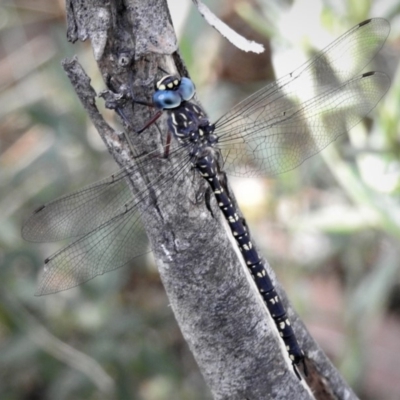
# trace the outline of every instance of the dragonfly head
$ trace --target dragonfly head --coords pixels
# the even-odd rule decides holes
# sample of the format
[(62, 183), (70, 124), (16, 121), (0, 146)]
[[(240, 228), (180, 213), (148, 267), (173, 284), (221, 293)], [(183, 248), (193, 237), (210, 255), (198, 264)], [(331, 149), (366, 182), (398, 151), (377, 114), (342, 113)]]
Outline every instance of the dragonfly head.
[(153, 102), (156, 107), (160, 109), (170, 109), (178, 107), (183, 101), (188, 101), (194, 96), (195, 92), (195, 88), (193, 83), (190, 79), (185, 77), (181, 78), (173, 75), (168, 75), (159, 80), (156, 84), (156, 91), (153, 96)]

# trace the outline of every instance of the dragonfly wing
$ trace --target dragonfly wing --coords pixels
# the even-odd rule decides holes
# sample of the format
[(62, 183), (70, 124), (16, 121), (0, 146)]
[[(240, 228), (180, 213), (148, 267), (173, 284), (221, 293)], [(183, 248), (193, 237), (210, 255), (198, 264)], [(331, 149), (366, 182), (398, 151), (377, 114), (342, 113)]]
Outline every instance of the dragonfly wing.
[(49, 242), (82, 235), (86, 234), (121, 212), (121, 207), (132, 197), (125, 179), (129, 174), (129, 170), (124, 169), (111, 176), (101, 181), (85, 187), (77, 192), (63, 196), (38, 208), (29, 218), (22, 227), (22, 234), (23, 238), (29, 241), (38, 242)]
[(219, 136), (232, 135), (232, 126), (236, 125), (242, 118), (246, 119), (255, 118), (260, 111), (267, 107), (269, 118), (279, 113), (287, 106), (287, 102), (296, 97), (304, 102), (319, 94), (331, 90), (332, 86), (337, 86), (358, 75), (368, 63), (372, 60), (382, 47), (390, 31), (390, 26), (387, 20), (380, 18), (376, 18), (362, 22), (345, 33), (312, 58), (292, 72), (261, 89), (238, 104), (216, 122)]
[[(171, 204), (176, 192), (176, 186), (181, 184), (181, 178), (191, 170), (190, 159), (182, 158), (185, 151), (175, 153), (177, 162), (163, 172), (157, 167), (157, 180), (148, 183), (146, 187), (117, 210), (111, 218), (109, 211), (107, 220), (56, 253), (46, 259), (44, 269), (39, 282), (37, 294), (42, 295), (69, 289), (100, 275), (123, 266), (133, 259), (150, 251), (147, 238), (142, 226), (142, 216), (151, 205), (156, 206), (160, 200)], [(99, 217), (104, 220), (103, 216), (96, 216), (98, 222)]]
[(362, 120), (377, 104), (390, 86), (390, 80), (386, 74), (378, 72), (370, 72), (350, 80), (334, 89), (296, 106), (290, 106), (272, 119), (269, 112), (260, 113), (252, 124), (244, 124), (236, 128), (233, 139), (220, 142), (220, 146), (226, 166), (230, 169), (233, 175), (242, 176), (248, 176), (264, 174), (275, 175), (295, 168), (308, 158), (320, 151), (339, 136), (346, 132)]
[(62, 291), (76, 286), (106, 272), (119, 268), (135, 257), (147, 253), (147, 240), (142, 229), (139, 215), (136, 211), (136, 207), (132, 205), (126, 212), (115, 217), (88, 234), (83, 236), (45, 260), (45, 266), (38, 285), (37, 295), (43, 295)]
[[(22, 230), (23, 239), (33, 242), (50, 242), (85, 235), (120, 214), (125, 212), (126, 205), (135, 197), (137, 202), (148, 195), (148, 189), (144, 188), (142, 192), (133, 194), (128, 185), (127, 178), (135, 179), (142, 169), (151, 168), (156, 160), (162, 160), (162, 156), (158, 154), (148, 154), (141, 159), (136, 159), (135, 166), (122, 169), (102, 181), (89, 185), (74, 193), (63, 196), (40, 207), (32, 214), (24, 224)], [(165, 185), (165, 181), (171, 179), (170, 175), (176, 174), (176, 170), (171, 170), (157, 176), (153, 182), (147, 185), (154, 190)], [(175, 156), (178, 160), (182, 161), (184, 150), (171, 147), (170, 154)]]

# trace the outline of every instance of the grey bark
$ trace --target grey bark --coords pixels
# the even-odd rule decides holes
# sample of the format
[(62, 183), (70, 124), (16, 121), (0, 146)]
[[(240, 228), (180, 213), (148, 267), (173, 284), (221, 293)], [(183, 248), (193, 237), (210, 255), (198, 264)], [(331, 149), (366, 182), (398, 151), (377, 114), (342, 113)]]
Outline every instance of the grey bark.
[[(215, 399), (271, 399), (300, 400), (313, 398), (305, 384), (309, 383), (316, 399), (357, 399), (354, 394), (310, 336), (306, 329), (292, 309), (285, 294), (277, 282), (278, 291), (288, 309), (296, 334), (303, 349), (310, 359), (308, 378), (300, 382), (294, 374), (276, 329), (249, 276), (246, 267), (242, 264), (213, 198), (211, 202), (212, 213), (206, 206), (204, 201), (193, 201), (196, 191), (193, 187), (193, 175), (179, 177), (178, 189), (155, 198), (149, 197), (143, 205), (143, 222), (154, 252), (159, 271), (175, 317), (186, 340)], [(94, 55), (105, 82), (111, 83), (115, 93), (107, 91), (103, 94), (109, 105), (119, 104), (123, 121), (136, 129), (142, 127), (155, 110), (123, 100), (130, 96), (130, 85), (136, 98), (150, 101), (156, 77), (160, 75), (160, 67), (172, 73), (188, 75), (178, 51), (177, 43), (165, 0), (127, 0), (123, 1), (89, 0), (67, 0), (67, 38), (71, 41), (90, 39)], [(135, 154), (148, 153), (157, 149), (162, 154), (167, 132), (166, 121), (164, 117), (139, 135), (127, 127), (128, 142), (125, 136), (115, 132), (105, 121), (96, 106), (96, 95), (84, 70), (75, 59), (63, 61), (63, 66), (76, 92), (111, 154), (122, 168), (135, 163), (130, 144)], [(143, 168), (141, 176), (132, 177), (130, 184), (134, 195), (148, 182), (156, 178), (158, 173), (174, 163), (173, 159), (165, 161), (155, 157), (153, 168)], [(203, 184), (200, 178), (196, 178), (199, 186)]]

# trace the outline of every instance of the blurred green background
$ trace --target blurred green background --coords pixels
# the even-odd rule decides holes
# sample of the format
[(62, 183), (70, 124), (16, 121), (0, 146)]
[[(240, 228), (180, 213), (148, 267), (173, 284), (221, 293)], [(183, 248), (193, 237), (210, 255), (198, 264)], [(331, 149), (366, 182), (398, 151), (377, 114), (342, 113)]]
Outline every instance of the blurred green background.
[[(311, 0), (295, 1), (256, 0), (208, 2), (213, 11), (245, 36), (264, 43), (267, 52), (259, 56), (238, 52), (205, 23), (190, 1), (170, 0), (171, 12), (179, 35), (182, 54), (198, 89), (199, 98), (213, 119), (272, 78), (284, 75), (357, 23), (369, 17), (383, 17), (391, 21), (392, 31), (373, 68), (387, 73), (392, 79), (391, 89), (366, 121), (297, 169), (273, 179), (231, 179), (234, 189), (257, 243), (277, 273), (295, 307), (313, 335), (362, 399), (398, 400), (400, 391), (400, 200), (400, 131), (399, 126), (400, 94), (399, 50), (400, 42), (400, 1), (356, 0), (330, 1)], [(77, 53), (98, 92), (104, 88), (96, 68), (89, 43), (70, 44), (66, 41), (64, 3), (60, 0), (2, 0), (0, 6), (0, 399), (18, 399), (209, 399), (210, 395), (175, 322), (155, 267), (151, 261), (109, 273), (77, 288), (51, 296), (34, 297), (36, 278), (45, 258), (59, 248), (60, 244), (29, 244), (20, 239), (20, 226), (31, 211), (41, 204), (110, 174), (117, 169), (84, 113), (60, 65), (62, 59)]]

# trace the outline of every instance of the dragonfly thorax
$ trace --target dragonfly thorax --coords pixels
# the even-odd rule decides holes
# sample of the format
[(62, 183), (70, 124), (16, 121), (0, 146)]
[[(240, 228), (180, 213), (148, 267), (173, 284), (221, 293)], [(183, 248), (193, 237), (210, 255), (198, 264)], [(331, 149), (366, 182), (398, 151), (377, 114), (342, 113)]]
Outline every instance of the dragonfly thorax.
[(184, 101), (179, 105), (181, 106), (168, 110), (168, 127), (180, 144), (191, 144), (196, 146), (194, 147), (212, 146), (217, 143), (217, 138), (213, 133), (215, 128), (214, 125), (209, 122), (208, 118), (200, 107), (190, 102)]

